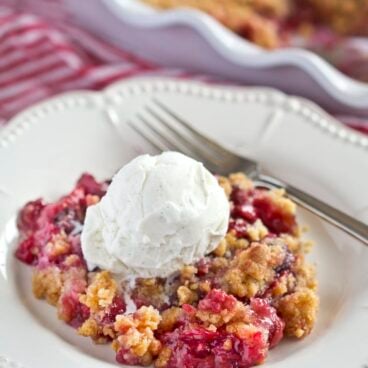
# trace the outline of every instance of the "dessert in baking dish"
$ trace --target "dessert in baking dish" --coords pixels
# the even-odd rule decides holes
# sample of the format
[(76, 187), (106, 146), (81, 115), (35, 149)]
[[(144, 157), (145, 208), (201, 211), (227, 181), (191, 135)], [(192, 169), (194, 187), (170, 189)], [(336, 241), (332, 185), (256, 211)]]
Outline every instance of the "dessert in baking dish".
[(368, 33), (368, 2), (363, 0), (235, 0), (142, 0), (150, 5), (163, 9), (167, 9), (179, 7), (189, 7), (198, 9), (209, 14), (230, 29), (253, 42), (263, 47), (270, 48), (289, 45), (290, 38), (298, 34), (312, 33), (313, 29), (321, 26), (328, 27), (337, 35), (349, 35), (354, 34), (359, 35)]

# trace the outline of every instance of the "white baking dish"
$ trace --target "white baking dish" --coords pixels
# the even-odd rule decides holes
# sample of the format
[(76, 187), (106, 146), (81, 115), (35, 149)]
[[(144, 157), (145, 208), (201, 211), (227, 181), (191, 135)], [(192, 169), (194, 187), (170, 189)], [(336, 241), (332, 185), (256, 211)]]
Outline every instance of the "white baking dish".
[(273, 51), (267, 51), (241, 38), (204, 13), (194, 10), (179, 9), (161, 12), (144, 5), (138, 0), (96, 0), (82, 1), (66, 0), (68, 6), (79, 22), (92, 31), (120, 45), (124, 48), (142, 57), (165, 66), (185, 68), (203, 73), (208, 73), (240, 83), (275, 87), (287, 92), (312, 99), (333, 113), (351, 113), (363, 116), (368, 114), (368, 84), (358, 82), (342, 74), (318, 56), (306, 50), (290, 48)]

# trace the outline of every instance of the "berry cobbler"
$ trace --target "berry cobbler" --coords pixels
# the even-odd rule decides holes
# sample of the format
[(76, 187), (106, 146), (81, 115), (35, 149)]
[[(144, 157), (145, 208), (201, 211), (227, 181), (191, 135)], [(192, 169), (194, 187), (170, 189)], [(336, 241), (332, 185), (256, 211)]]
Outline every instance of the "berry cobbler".
[[(109, 196), (111, 186), (117, 185), (118, 180), (99, 182), (89, 174), (83, 174), (72, 191), (54, 203), (45, 203), (41, 198), (27, 203), (19, 213), (17, 223), (20, 234), (20, 241), (15, 254), (18, 259), (33, 267), (33, 295), (55, 306), (59, 318), (76, 330), (79, 335), (90, 337), (96, 344), (109, 344), (115, 352), (117, 363), (136, 366), (153, 366), (157, 368), (230, 368), (234, 367), (247, 368), (264, 362), (270, 349), (274, 348), (286, 337), (299, 339), (309, 335), (315, 323), (318, 307), (317, 285), (314, 268), (306, 262), (305, 255), (312, 245), (301, 238), (301, 229), (296, 220), (296, 205), (280, 190), (268, 190), (257, 188), (243, 173), (235, 173), (225, 177), (209, 175), (202, 166), (178, 157), (163, 154), (155, 161), (149, 156), (130, 167), (129, 175), (119, 177), (135, 183), (134, 175), (138, 175), (144, 165), (146, 171), (139, 190), (142, 207), (134, 214), (140, 219), (142, 210), (145, 216), (137, 228), (130, 224), (126, 233), (125, 223), (117, 224), (122, 219), (105, 204), (113, 198), (123, 198), (122, 203), (112, 202), (116, 208), (124, 204), (126, 188), (116, 197)], [(174, 158), (182, 160), (182, 167), (187, 179), (176, 187), (169, 186), (171, 207), (166, 205), (158, 212), (149, 212), (159, 205), (144, 195), (150, 187), (151, 193), (166, 203), (166, 199), (152, 188), (162, 188), (164, 177), (159, 176), (166, 170), (172, 170), (169, 161)], [(132, 248), (132, 244), (150, 252), (151, 245), (167, 271), (159, 275), (156, 266), (130, 256), (137, 250)], [(172, 229), (176, 220), (166, 219), (168, 213), (183, 225), (172, 233), (163, 226), (167, 220)], [(151, 227), (147, 230), (147, 217), (154, 218), (155, 233)], [(91, 227), (86, 237), (83, 226), (88, 220)], [(125, 205), (134, 211), (135, 198)], [(117, 238), (123, 250), (117, 251), (108, 241), (118, 246)], [(100, 232), (93, 232), (93, 225), (104, 226)], [(194, 184), (202, 188), (193, 198), (190, 194), (196, 190)], [(90, 217), (98, 209), (99, 217)], [(197, 216), (195, 211), (205, 214), (203, 218)], [(111, 230), (110, 219), (117, 227)], [(179, 234), (186, 226), (190, 231)], [(161, 250), (163, 246), (169, 247), (166, 253)], [(190, 243), (191, 253), (184, 247)], [(225, 213), (220, 217), (214, 210)], [(136, 230), (145, 235), (140, 238)], [(89, 246), (94, 252), (88, 253)]]

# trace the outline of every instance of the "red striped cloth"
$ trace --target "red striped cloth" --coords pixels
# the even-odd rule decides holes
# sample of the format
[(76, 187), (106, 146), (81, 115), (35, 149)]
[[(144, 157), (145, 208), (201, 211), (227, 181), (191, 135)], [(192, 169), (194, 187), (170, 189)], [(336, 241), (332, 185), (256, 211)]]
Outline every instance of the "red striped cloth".
[(38, 16), (20, 11), (12, 7), (2, 6), (0, 8), (0, 124), (3, 124), (16, 113), (29, 105), (60, 92), (79, 89), (89, 89), (98, 90), (119, 79), (135, 76), (150, 75), (172, 75), (176, 77), (184, 77), (186, 72), (178, 70), (165, 70), (110, 45), (82, 30), (68, 23), (57, 22), (57, 27)]
[[(36, 102), (58, 93), (71, 90), (82, 89), (98, 90), (119, 79), (137, 76), (159, 75), (183, 78), (191, 78), (212, 82), (216, 79), (206, 76), (195, 75), (183, 70), (161, 68), (109, 44), (88, 33), (69, 22), (69, 18), (63, 5), (63, 0), (0, 0), (0, 126), (5, 123), (15, 114), (26, 107)], [(345, 117), (340, 119), (355, 129), (368, 134), (368, 125), (366, 121)]]

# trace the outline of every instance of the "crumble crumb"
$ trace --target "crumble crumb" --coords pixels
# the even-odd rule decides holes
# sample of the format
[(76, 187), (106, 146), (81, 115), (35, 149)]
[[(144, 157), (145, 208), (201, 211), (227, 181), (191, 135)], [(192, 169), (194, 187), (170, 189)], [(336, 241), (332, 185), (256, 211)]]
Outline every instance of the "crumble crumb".
[(315, 323), (318, 306), (318, 299), (315, 293), (309, 289), (303, 288), (289, 295), (284, 296), (276, 303), (276, 307), (279, 314), (285, 322), (285, 332), (287, 336), (291, 336), (299, 338), (309, 334)]
[(198, 305), (198, 309), (196, 312), (196, 317), (205, 324), (206, 328), (211, 325), (217, 328), (227, 324), (232, 321), (250, 321), (249, 308), (232, 296), (226, 294), (222, 291), (213, 289), (206, 297), (207, 298), (201, 300)]
[(175, 307), (171, 307), (161, 313), (161, 320), (159, 326), (159, 331), (161, 332), (165, 332), (173, 330), (174, 327), (179, 320), (183, 313), (181, 308)]
[(224, 277), (227, 288), (231, 293), (241, 298), (246, 297), (250, 298), (255, 296), (259, 292), (263, 290), (266, 284), (271, 281), (274, 275), (273, 269), (268, 266), (271, 258), (270, 249), (266, 244), (258, 243), (252, 243), (249, 248), (239, 253), (239, 255), (232, 260), (230, 266)]
[(270, 198), (273, 204), (277, 206), (284, 213), (288, 214), (295, 215), (296, 211), (296, 205), (293, 201), (286, 197), (286, 193), (284, 189), (273, 189), (269, 191), (268, 190), (267, 194)]
[(304, 264), (306, 263), (300, 261), (296, 264), (295, 269), (295, 276), (297, 280), (299, 288), (300, 287), (305, 287), (307, 288), (315, 291), (317, 289), (318, 283), (316, 277), (316, 271), (314, 266), (309, 264)]
[(232, 342), (229, 338), (227, 339), (226, 339), (223, 345), (224, 350), (229, 351), (231, 350), (233, 346)]
[(115, 330), (118, 334), (115, 344), (115, 348), (119, 350), (122, 348), (132, 352), (131, 353), (138, 357), (144, 358), (144, 364), (152, 362), (152, 357), (158, 355), (161, 349), (161, 343), (154, 336), (154, 331), (156, 331), (161, 320), (160, 313), (152, 307), (143, 306), (133, 314), (127, 315), (117, 315), (114, 327)]
[(223, 188), (226, 195), (229, 199), (229, 197), (232, 191), (232, 187), (230, 181), (227, 177), (219, 176), (218, 179), (219, 185)]
[(91, 311), (95, 312), (101, 309), (105, 308), (111, 304), (117, 292), (117, 284), (108, 271), (102, 271), (97, 273), (96, 273), (92, 282), (88, 287), (85, 295), (80, 295), (80, 302), (84, 304), (89, 307)]
[(100, 200), (100, 197), (96, 195), (93, 195), (90, 194), (86, 195), (86, 201), (87, 207), (93, 205), (97, 204)]
[(180, 272), (181, 276), (181, 280), (184, 282), (186, 280), (191, 280), (195, 275), (198, 271), (199, 270), (195, 267), (190, 265), (183, 266)]
[(268, 235), (268, 229), (265, 227), (260, 219), (257, 219), (254, 224), (248, 225), (247, 229), (246, 229), (248, 236), (251, 241), (259, 241), (261, 240)]
[(235, 233), (232, 231), (231, 231), (226, 234), (225, 238), (227, 245), (228, 249), (233, 250), (240, 249), (244, 249), (248, 247), (250, 243), (249, 242), (247, 239), (241, 238), (236, 237)]
[(56, 306), (60, 296), (63, 283), (62, 282), (62, 275), (60, 271), (57, 267), (49, 267), (44, 269), (34, 271), (32, 279), (32, 286), (34, 295), (39, 299), (45, 299), (50, 304)]
[(80, 267), (81, 263), (81, 259), (79, 255), (73, 254), (71, 254), (66, 257), (63, 262), (63, 267), (64, 265), (67, 269), (73, 267)]
[(210, 292), (211, 288), (211, 282), (208, 280), (204, 280), (199, 283), (199, 290), (205, 293), (206, 293)]
[(86, 320), (78, 330), (78, 333), (83, 336), (96, 336), (100, 333), (100, 329), (98, 324), (96, 320), (92, 318), (90, 318)]
[(249, 337), (254, 335), (255, 333), (259, 332), (259, 328), (249, 323), (245, 323), (241, 321), (235, 321), (237, 322), (233, 322), (226, 325), (226, 331), (235, 335), (240, 338), (245, 340), (249, 339)]
[(185, 286), (180, 286), (177, 291), (178, 301), (179, 299), (179, 305), (188, 304), (192, 304), (198, 300), (198, 296), (197, 293)]
[(217, 247), (213, 252), (215, 256), (219, 257), (223, 257), (225, 254), (227, 250), (227, 243), (226, 239), (222, 239)]
[(74, 319), (78, 319), (81, 315), (83, 310), (89, 310), (87, 307), (83, 308), (79, 300), (80, 296), (86, 292), (87, 282), (87, 272), (85, 268), (78, 262), (77, 266), (74, 265), (67, 269), (64, 269), (62, 273), (62, 279), (63, 285), (61, 291), (60, 297), (58, 301), (57, 306), (58, 318), (70, 324)]
[(214, 258), (210, 268), (212, 272), (218, 272), (227, 268), (229, 264), (229, 260), (227, 258), (221, 257), (218, 257)]
[(284, 242), (290, 251), (294, 253), (299, 253), (302, 249), (301, 240), (297, 237), (293, 236), (289, 234), (281, 234), (280, 237)]
[(281, 276), (275, 284), (271, 289), (271, 291), (272, 297), (276, 298), (286, 294), (293, 291), (295, 288), (296, 284), (296, 280), (293, 274), (288, 273)]
[(237, 187), (244, 190), (250, 190), (254, 188), (253, 183), (244, 173), (239, 172), (239, 173), (230, 174), (229, 177), (230, 182), (233, 187)]
[(172, 352), (170, 348), (164, 346), (155, 362), (155, 367), (158, 368), (165, 368), (167, 365), (170, 358)]
[(54, 259), (58, 257), (69, 253), (71, 249), (71, 246), (64, 231), (61, 232), (57, 234), (56, 234), (52, 237), (51, 241), (48, 242), (45, 247), (45, 251), (50, 259)]
[(164, 305), (166, 301), (165, 289), (162, 280), (155, 278), (150, 278), (146, 279), (137, 279), (135, 288), (132, 295), (133, 300), (136, 302), (137, 306), (147, 305), (151, 305), (156, 308), (160, 309)]

